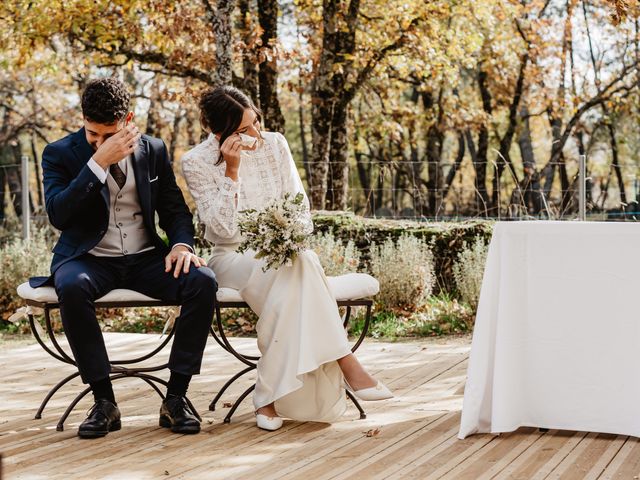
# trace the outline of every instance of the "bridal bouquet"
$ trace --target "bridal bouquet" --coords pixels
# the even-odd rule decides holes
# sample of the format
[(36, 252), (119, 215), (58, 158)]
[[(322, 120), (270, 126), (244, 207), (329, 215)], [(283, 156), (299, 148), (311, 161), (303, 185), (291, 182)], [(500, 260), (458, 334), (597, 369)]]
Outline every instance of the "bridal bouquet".
[(306, 248), (306, 237), (303, 222), (299, 221), (306, 212), (303, 193), (299, 193), (293, 197), (288, 192), (283, 198), (275, 201), (267, 206), (262, 210), (249, 209), (240, 212), (239, 229), (244, 239), (236, 251), (240, 253), (250, 250), (256, 250), (255, 258), (262, 258), (267, 264), (261, 269), (265, 271), (272, 268), (276, 270), (283, 265), (290, 266), (297, 255)]

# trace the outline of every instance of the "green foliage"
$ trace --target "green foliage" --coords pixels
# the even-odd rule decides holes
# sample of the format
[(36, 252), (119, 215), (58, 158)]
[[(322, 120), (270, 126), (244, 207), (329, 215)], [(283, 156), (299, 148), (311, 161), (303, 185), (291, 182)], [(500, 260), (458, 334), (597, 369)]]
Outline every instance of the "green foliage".
[(434, 279), (433, 270), (433, 257), (428, 245), (418, 238), (408, 235), (403, 235), (395, 241), (388, 239), (380, 245), (374, 245), (371, 251), (370, 269), (371, 273), (380, 283), (380, 293), (376, 296), (376, 300), (384, 309), (391, 310), (415, 311), (421, 308), (433, 290)]
[(313, 215), (316, 232), (332, 232), (335, 238), (345, 242), (352, 240), (361, 255), (361, 268), (367, 269), (371, 257), (370, 252), (373, 244), (382, 244), (388, 239), (395, 240), (406, 234), (421, 239), (431, 247), (435, 277), (434, 293), (454, 291), (456, 287), (453, 271), (453, 265), (457, 259), (458, 253), (464, 250), (465, 244), (473, 242), (478, 237), (482, 237), (487, 244), (491, 238), (494, 222), (477, 220), (460, 222), (421, 222), (405, 220), (392, 220), (367, 218), (344, 212), (317, 212)]
[(483, 237), (478, 237), (470, 246), (464, 241), (464, 249), (458, 253), (458, 259), (453, 267), (453, 272), (457, 288), (461, 298), (476, 310), (478, 304), (486, 260), (488, 252), (488, 246)]
[(345, 243), (335, 238), (332, 232), (325, 232), (313, 235), (309, 239), (309, 246), (318, 256), (325, 272), (326, 276), (337, 276), (348, 273), (357, 271), (360, 264), (361, 254), (351, 239)]
[(51, 261), (51, 244), (48, 238), (49, 229), (34, 229), (30, 241), (24, 241), (20, 238), (10, 238), (0, 249), (0, 302), (2, 306), (1, 319), (5, 320), (24, 304), (17, 294), (16, 289), (18, 285), (28, 280), (30, 276), (48, 275)]

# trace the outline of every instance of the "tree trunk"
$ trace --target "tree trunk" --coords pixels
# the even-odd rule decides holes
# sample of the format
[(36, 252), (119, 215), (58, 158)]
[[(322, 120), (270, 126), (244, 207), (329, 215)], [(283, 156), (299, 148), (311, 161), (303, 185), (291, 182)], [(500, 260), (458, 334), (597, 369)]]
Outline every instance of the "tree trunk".
[(475, 144), (470, 130), (466, 130), (464, 134), (471, 158), (475, 173), (476, 210), (477, 214), (487, 217), (490, 208), (488, 191), (486, 185), (487, 159), (488, 137), (488, 131), (484, 125), (480, 129), (478, 141), (478, 149), (476, 150)]
[(175, 152), (178, 140), (181, 120), (184, 118), (184, 112), (179, 111), (175, 114), (170, 136), (169, 143), (168, 147), (169, 157), (172, 162), (175, 161)]
[(364, 204), (364, 210), (363, 215), (369, 215), (375, 212), (375, 199), (371, 187), (371, 162), (366, 162), (366, 155), (362, 152), (356, 150), (355, 155), (356, 166), (359, 182), (362, 188), (365, 203)]
[(542, 209), (542, 205), (539, 179), (539, 175), (537, 171), (535, 155), (533, 150), (528, 109), (525, 105), (520, 113), (523, 118), (522, 128), (518, 139), (518, 143), (523, 163), (524, 178), (521, 183), (521, 200), (525, 209), (528, 214), (538, 215)]
[(345, 210), (347, 206), (349, 189), (348, 150), (349, 148), (347, 126), (347, 110), (346, 105), (339, 104), (334, 107), (330, 139), (328, 189), (327, 208), (330, 210)]
[(283, 115), (280, 106), (277, 93), (277, 52), (276, 48), (277, 36), (278, 5), (276, 0), (258, 0), (258, 9), (260, 25), (263, 31), (262, 36), (262, 49), (265, 53), (264, 57), (259, 65), (259, 96), (260, 106), (264, 115), (264, 123), (267, 130), (284, 133), (285, 124)]
[(319, 60), (315, 75), (313, 79), (311, 101), (312, 109), (312, 150), (310, 160), (310, 175), (309, 179), (310, 201), (313, 209), (325, 209), (327, 190), (333, 109), (335, 101), (333, 88), (332, 75), (335, 58), (337, 22), (337, 5), (335, 0), (323, 0), (323, 16), (322, 20), (323, 32), (322, 46)]
[(231, 22), (234, 5), (234, 0), (217, 0), (215, 10), (212, 16), (212, 28), (215, 38), (215, 47), (216, 69), (213, 75), (213, 83), (218, 86), (227, 85), (231, 85), (233, 80), (232, 71), (232, 27)]
[(620, 201), (623, 208), (626, 208), (627, 202), (625, 187), (621, 169), (619, 161), (619, 154), (617, 141), (614, 127), (612, 122), (608, 122), (607, 126), (609, 135), (612, 154), (612, 168), (615, 173), (619, 189)]
[(424, 182), (422, 178), (423, 162), (420, 161), (418, 149), (413, 132), (413, 125), (409, 129), (409, 141), (411, 152), (410, 163), (407, 173), (411, 175), (411, 181), (413, 189), (413, 207), (416, 215), (421, 217), (427, 214), (428, 204), (427, 192), (424, 191)]
[(444, 202), (453, 183), (456, 174), (459, 169), (465, 154), (465, 141), (464, 134), (459, 131), (458, 134), (458, 148), (455, 161), (447, 173), (445, 181), (444, 188), (442, 196), (442, 201)]
[(258, 86), (259, 81), (258, 76), (258, 61), (253, 52), (255, 48), (252, 36), (253, 32), (252, 12), (255, 12), (254, 0), (239, 0), (238, 4), (241, 15), (239, 27), (240, 33), (245, 46), (245, 51), (243, 54), (243, 71), (242, 90), (258, 105), (260, 105)]
[(298, 99), (298, 114), (300, 134), (302, 153), (303, 165), (308, 185), (310, 181), (309, 154), (308, 149), (306, 134), (305, 122), (304, 107), (304, 100), (302, 91), (301, 86), (301, 82), (299, 82), (299, 87), (300, 87)]
[(444, 135), (436, 125), (432, 125), (427, 132), (427, 142), (426, 153), (428, 176), (427, 186), (428, 192), (428, 202), (429, 214), (432, 216), (437, 216), (442, 201), (443, 175), (441, 164), (441, 158)]
[(566, 165), (566, 160), (563, 153), (559, 158), (559, 170), (561, 187), (562, 197), (560, 211), (561, 212), (560, 216), (562, 217), (564, 214), (569, 213), (571, 208), (573, 196), (573, 191), (571, 187), (567, 170)]
[[(486, 217), (495, 205), (490, 202), (486, 186), (486, 174), (488, 166), (489, 131), (486, 125), (482, 124), (479, 131), (477, 155), (474, 164), (476, 171), (477, 188), (480, 195), (478, 207), (480, 212), (484, 211)], [(483, 109), (488, 119), (492, 117), (492, 97), (487, 85), (487, 73), (480, 68), (477, 79), (482, 101)], [(472, 138), (470, 134), (467, 137), (467, 142), (470, 150), (475, 150), (475, 146), (472, 147), (473, 143), (468, 141)]]
[(34, 169), (37, 187), (37, 200), (38, 210), (44, 209), (44, 190), (41, 172), (40, 169), (40, 164), (36, 142), (35, 134), (32, 132), (30, 140), (31, 151), (34, 163)]
[(147, 121), (145, 131), (146, 135), (160, 137), (160, 129), (159, 114), (158, 110), (161, 108), (160, 91), (160, 86), (157, 77), (154, 77), (151, 84), (150, 98), (149, 107), (147, 113)]

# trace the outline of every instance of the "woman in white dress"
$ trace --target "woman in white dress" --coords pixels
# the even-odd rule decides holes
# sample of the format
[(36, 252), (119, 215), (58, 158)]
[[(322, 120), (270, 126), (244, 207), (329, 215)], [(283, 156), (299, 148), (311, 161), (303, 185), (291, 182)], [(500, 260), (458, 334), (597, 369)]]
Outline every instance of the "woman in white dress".
[[(219, 286), (235, 288), (259, 317), (256, 329), (261, 357), (258, 362), (254, 402), (258, 427), (272, 431), (282, 426), (282, 417), (303, 421), (331, 422), (343, 414), (346, 407), (343, 380), (356, 396), (364, 400), (379, 400), (392, 397), (391, 391), (370, 376), (351, 352), (335, 300), (316, 254), (308, 250), (299, 255), (291, 266), (262, 272), (263, 261), (255, 258), (255, 251), (237, 253), (236, 249), (242, 240), (237, 224), (239, 211), (252, 208), (260, 209), (288, 192), (294, 195), (304, 189), (286, 140), (280, 133), (260, 132), (260, 112), (246, 95), (232, 87), (219, 87), (205, 91), (199, 102), (203, 126), (211, 132), (208, 138), (182, 157), (183, 174), (197, 207), (200, 219), (206, 226), (205, 238), (215, 245), (208, 265), (214, 270)], [(306, 194), (307, 214), (303, 220), (308, 234), (313, 230)]]

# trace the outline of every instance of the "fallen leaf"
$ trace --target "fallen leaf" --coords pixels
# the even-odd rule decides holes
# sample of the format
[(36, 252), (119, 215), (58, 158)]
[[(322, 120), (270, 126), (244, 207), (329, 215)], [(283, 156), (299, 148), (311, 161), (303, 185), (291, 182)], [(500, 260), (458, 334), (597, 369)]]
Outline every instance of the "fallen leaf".
[(232, 403), (228, 402), (224, 402), (223, 404), (223, 408), (230, 408), (232, 407)]
[(366, 437), (373, 437), (378, 435), (379, 434), (381, 430), (378, 428), (374, 429), (371, 429), (366, 432), (362, 432), (364, 433)]

